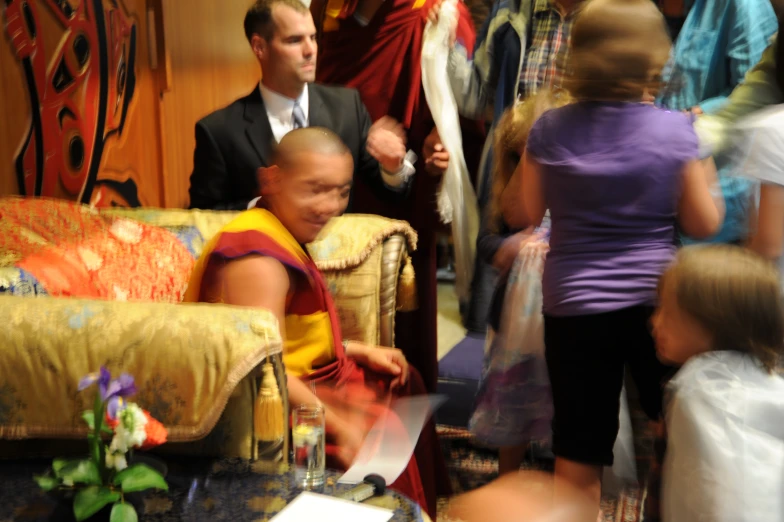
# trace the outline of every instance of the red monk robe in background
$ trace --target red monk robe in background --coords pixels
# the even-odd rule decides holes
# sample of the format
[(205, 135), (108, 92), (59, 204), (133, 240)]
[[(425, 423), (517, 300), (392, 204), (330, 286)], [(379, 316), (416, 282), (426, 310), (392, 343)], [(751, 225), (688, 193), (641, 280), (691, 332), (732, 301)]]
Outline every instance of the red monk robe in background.
[[(397, 313), (395, 345), (402, 349), (409, 362), (418, 369), (428, 390), (435, 393), (438, 375), (436, 248), (437, 233), (442, 227), (436, 211), (436, 194), (440, 179), (427, 174), (423, 169), (422, 145), (434, 126), (421, 83), (421, 52), (427, 15), (436, 0), (313, 0), (311, 11), (320, 34), (317, 73), (317, 82), (356, 88), (374, 121), (386, 115), (396, 119), (407, 129), (408, 147), (420, 157), (408, 200), (395, 206), (379, 200), (360, 178), (355, 180), (354, 212), (376, 214), (409, 222), (419, 235), (418, 250), (412, 254), (419, 295), (419, 309), (413, 312)], [(467, 49), (473, 49), (476, 36), (469, 9), (460, 1), (457, 37)], [(466, 150), (469, 171), (475, 172), (484, 139), (483, 133), (476, 124), (463, 127), (475, 134), (470, 138), (464, 134), (464, 144), (476, 143), (479, 148), (471, 153)], [(357, 18), (368, 20), (365, 26)]]

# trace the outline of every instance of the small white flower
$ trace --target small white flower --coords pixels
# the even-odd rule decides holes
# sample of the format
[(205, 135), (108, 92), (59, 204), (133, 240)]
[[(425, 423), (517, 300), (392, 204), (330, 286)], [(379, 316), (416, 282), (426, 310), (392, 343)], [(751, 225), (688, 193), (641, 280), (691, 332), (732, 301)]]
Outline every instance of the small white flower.
[(134, 403), (129, 403), (127, 407), (120, 413), (119, 420), (120, 421), (115, 430), (115, 438), (112, 443), (113, 445), (117, 439), (116, 448), (125, 451), (129, 448), (142, 446), (146, 438), (146, 430), (147, 418), (141, 408)]
[(111, 442), (109, 447), (109, 451), (113, 453), (124, 453), (128, 451), (129, 447), (128, 447), (126, 438), (123, 436), (118, 436), (116, 433)]
[(117, 471), (121, 471), (127, 467), (127, 461), (124, 453), (114, 453), (109, 450), (106, 454), (106, 466), (109, 468), (113, 468), (117, 470)]

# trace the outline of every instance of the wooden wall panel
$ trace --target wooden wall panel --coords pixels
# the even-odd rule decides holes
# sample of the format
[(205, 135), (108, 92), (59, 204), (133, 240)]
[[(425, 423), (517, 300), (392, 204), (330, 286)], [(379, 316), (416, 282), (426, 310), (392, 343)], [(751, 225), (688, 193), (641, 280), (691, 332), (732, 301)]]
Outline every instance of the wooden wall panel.
[(243, 22), (250, 0), (193, 0), (185, 1), (163, 0), (163, 17), (165, 29), (165, 42), (169, 63), (168, 79), (169, 90), (163, 94), (161, 104), (164, 151), (164, 181), (167, 207), (185, 207), (188, 203), (189, 177), (193, 167), (194, 133), (195, 123), (204, 116), (249, 93), (259, 81), (260, 71), (258, 63), (251, 51), (243, 30)]
[[(145, 0), (120, 0), (119, 5), (101, 0), (82, 0), (78, 2), (59, 2), (55, 0), (6, 0), (0, 7), (3, 15), (2, 34), (0, 38), (0, 110), (4, 116), (0, 124), (0, 195), (25, 193), (77, 200), (105, 205), (159, 205), (163, 203), (158, 117), (157, 79), (150, 74), (148, 61)], [(15, 166), (18, 157), (24, 157), (23, 188)], [(32, 136), (26, 157), (22, 155), (28, 135)], [(21, 20), (35, 20), (34, 29)]]
[(18, 193), (17, 177), (13, 168), (15, 156), (28, 127), (30, 118), (28, 97), (22, 68), (18, 63), (7, 38), (4, 34), (0, 36), (0, 91), (2, 95), (0, 99), (0, 147), (0, 196)]
[(165, 196), (163, 190), (163, 161), (159, 119), (160, 110), (159, 97), (160, 89), (156, 72), (150, 69), (150, 42), (145, 0), (124, 0), (130, 11), (133, 3), (133, 17), (139, 29), (137, 43), (136, 92), (129, 108), (126, 126), (121, 136), (113, 142), (113, 146), (106, 151), (102, 168), (102, 179), (121, 181), (129, 177), (137, 182), (140, 188), (139, 203), (143, 206), (165, 207)]
[[(18, 58), (12, 41), (8, 33), (8, 17), (4, 10), (5, 6), (0, 5), (0, 11), (4, 15), (0, 24), (0, 96), (0, 113), (3, 117), (0, 121), (0, 195), (19, 194), (17, 175), (14, 168), (15, 160), (30, 126), (31, 117), (29, 92), (23, 67)], [(46, 54), (51, 55), (56, 49), (63, 31), (62, 26), (53, 15), (38, 2), (35, 5), (40, 18), (40, 41)]]
[[(99, 194), (103, 204), (185, 207), (188, 203), (188, 192), (194, 145), (194, 125), (198, 119), (251, 91), (260, 79), (259, 66), (245, 38), (242, 25), (250, 0), (120, 0), (120, 4), (136, 28), (135, 92), (129, 103), (122, 134), (108, 138), (101, 159), (98, 179), (105, 182), (95, 188), (90, 200), (95, 201)], [(32, 112), (25, 74), (7, 32), (3, 30), (0, 40), (0, 112), (4, 116), (0, 121), (0, 195), (21, 193), (13, 163), (30, 127)], [(56, 0), (27, 0), (37, 9), (40, 27), (39, 37), (47, 57), (54, 54), (63, 37), (66, 26), (51, 13)], [(68, 193), (59, 183), (54, 196), (78, 199), (78, 194)], [(122, 190), (138, 187), (137, 198), (128, 198)], [(85, 3), (111, 5), (107, 0), (82, 0), (72, 5)], [(78, 101), (84, 99), (80, 90), (71, 97)], [(0, 12), (7, 8), (1, 1)]]

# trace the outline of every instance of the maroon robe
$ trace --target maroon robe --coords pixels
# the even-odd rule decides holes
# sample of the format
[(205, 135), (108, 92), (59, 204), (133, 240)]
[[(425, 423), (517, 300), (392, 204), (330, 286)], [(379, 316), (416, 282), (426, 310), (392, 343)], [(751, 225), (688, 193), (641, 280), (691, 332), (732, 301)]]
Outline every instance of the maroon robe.
[[(358, 0), (333, 0), (326, 6), (319, 1), (312, 5), (317, 24), (321, 30), (317, 77), (319, 82), (356, 88), (374, 121), (387, 114), (402, 123), (408, 134), (408, 147), (421, 157), (423, 142), (433, 127), (421, 82), (421, 56), (424, 28), (433, 0), (385, 0), (366, 27), (352, 18)], [(426, 174), (420, 157), (409, 197), (404, 203), (393, 204), (379, 200), (361, 180), (355, 180), (354, 212), (380, 215), (409, 222), (419, 235), (418, 250), (411, 255), (419, 293), (419, 308), (415, 312), (398, 313), (396, 323), (396, 343), (422, 375), (425, 385), (430, 392), (435, 392), (438, 378), (436, 248), (437, 231), (442, 227), (437, 214), (435, 202), (439, 180)], [(458, 37), (467, 49), (473, 49), (475, 37), (470, 11), (459, 1), (460, 17), (458, 25)], [(340, 8), (337, 18), (326, 16), (323, 22), (319, 22), (324, 6), (329, 14)]]

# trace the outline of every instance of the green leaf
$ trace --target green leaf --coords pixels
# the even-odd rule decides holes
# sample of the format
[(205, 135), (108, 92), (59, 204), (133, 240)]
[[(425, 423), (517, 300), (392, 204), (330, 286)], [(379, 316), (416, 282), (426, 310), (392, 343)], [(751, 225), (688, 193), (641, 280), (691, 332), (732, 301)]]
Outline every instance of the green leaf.
[(82, 419), (85, 421), (89, 428), (89, 429), (94, 431), (95, 427), (94, 426), (94, 412), (90, 410), (85, 410), (82, 415)]
[(74, 461), (68, 459), (62, 458), (54, 458), (52, 464), (52, 468), (54, 471), (56, 477), (61, 478), (61, 470), (68, 464)]
[(57, 476), (65, 482), (78, 483), (92, 485), (101, 485), (101, 479), (99, 470), (94, 461), (90, 459), (69, 461), (56, 472)]
[(148, 466), (141, 464), (134, 464), (117, 474), (112, 481), (114, 485), (119, 485), (124, 493), (135, 492), (153, 488), (164, 490), (168, 490), (168, 485), (161, 474)]
[[(93, 433), (95, 430), (94, 420), (95, 418), (94, 411), (87, 410), (83, 412), (82, 417), (88, 426), (88, 427)], [(100, 428), (101, 433), (108, 434), (112, 434), (115, 432), (104, 422), (102, 422)]]
[(76, 494), (73, 505), (74, 513), (76, 520), (80, 522), (92, 516), (108, 504), (115, 502), (120, 498), (120, 493), (112, 491), (107, 487), (91, 486), (81, 490)]
[(138, 518), (137, 514), (133, 506), (129, 504), (121, 502), (117, 502), (113, 506), (110, 517), (110, 522), (137, 522)]
[(41, 489), (45, 491), (49, 491), (53, 489), (59, 485), (60, 481), (56, 478), (50, 475), (41, 475), (33, 477), (36, 482)]

